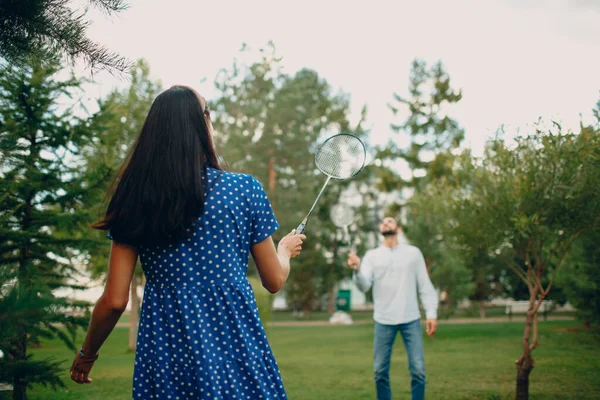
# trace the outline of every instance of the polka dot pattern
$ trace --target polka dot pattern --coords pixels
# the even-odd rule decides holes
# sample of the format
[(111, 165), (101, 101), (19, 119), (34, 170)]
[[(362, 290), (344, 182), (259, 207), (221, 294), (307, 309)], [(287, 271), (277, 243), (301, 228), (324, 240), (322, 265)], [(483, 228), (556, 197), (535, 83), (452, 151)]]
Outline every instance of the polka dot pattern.
[(214, 400), (237, 399), (287, 399), (276, 361), (273, 355), (260, 319), (253, 291), (246, 277), (250, 246), (267, 238), (279, 228), (268, 199), (261, 184), (250, 175), (224, 172), (208, 168), (204, 177), (207, 189), (203, 215), (197, 220), (189, 237), (176, 244), (162, 246), (140, 247), (140, 259), (147, 279), (141, 311), (133, 383), (133, 398), (137, 400), (146, 399), (209, 399)]

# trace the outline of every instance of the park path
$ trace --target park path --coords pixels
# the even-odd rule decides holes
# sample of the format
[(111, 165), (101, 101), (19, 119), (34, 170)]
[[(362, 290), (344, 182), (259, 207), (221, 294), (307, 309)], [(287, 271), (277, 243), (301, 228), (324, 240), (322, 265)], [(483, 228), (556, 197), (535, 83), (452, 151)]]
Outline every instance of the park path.
[[(444, 319), (438, 320), (438, 324), (470, 324), (493, 323), (525, 323), (525, 317), (513, 317), (511, 321), (506, 317), (494, 317), (482, 319), (478, 318), (462, 318)], [(295, 326), (330, 326), (335, 324), (331, 324), (327, 321), (278, 321), (274, 322), (271, 322), (267, 325), (272, 326), (290, 327)], [(549, 321), (560, 321), (575, 320), (575, 317), (569, 316), (550, 316), (546, 319)], [(373, 324), (373, 320), (369, 319), (364, 319), (362, 320), (354, 321), (352, 325), (362, 325)], [(538, 322), (544, 322), (543, 317)]]
[[(494, 323), (525, 323), (525, 317), (518, 316), (513, 316), (512, 320), (510, 320), (506, 317), (493, 317), (481, 319), (479, 318), (456, 318), (445, 320), (446, 319), (438, 320), (439, 325), (452, 324), (471, 324)], [(285, 327), (302, 327), (325, 326), (329, 326), (342, 325), (340, 324), (331, 324), (327, 321), (277, 321), (268, 323), (268, 326)], [(572, 316), (548, 316), (546, 321), (569, 321), (577, 319)], [(354, 321), (352, 325), (364, 325), (373, 324), (372, 319), (361, 319), (363, 320)], [(116, 327), (129, 327), (129, 323), (118, 323)], [(539, 322), (543, 323), (544, 319), (540, 317)]]

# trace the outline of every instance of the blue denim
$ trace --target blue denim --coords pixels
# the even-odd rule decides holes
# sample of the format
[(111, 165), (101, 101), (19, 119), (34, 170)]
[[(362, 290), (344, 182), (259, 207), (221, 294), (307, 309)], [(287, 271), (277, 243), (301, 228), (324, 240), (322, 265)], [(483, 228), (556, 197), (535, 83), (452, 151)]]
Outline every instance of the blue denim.
[(411, 375), (411, 386), (412, 400), (423, 400), (425, 393), (425, 383), (426, 379), (425, 368), (422, 332), (419, 319), (410, 322), (396, 325), (386, 325), (375, 322), (374, 357), (374, 376), (376, 387), (378, 400), (391, 400), (391, 394), (389, 373), (392, 350), (397, 333), (400, 332), (402, 336), (407, 354), (409, 370)]

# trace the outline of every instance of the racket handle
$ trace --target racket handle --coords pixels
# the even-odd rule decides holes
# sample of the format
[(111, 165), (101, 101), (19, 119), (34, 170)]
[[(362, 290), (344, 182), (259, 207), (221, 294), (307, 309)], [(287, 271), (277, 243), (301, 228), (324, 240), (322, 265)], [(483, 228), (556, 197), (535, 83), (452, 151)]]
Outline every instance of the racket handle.
[(306, 223), (303, 221), (296, 229), (295, 235), (298, 235), (303, 234), (305, 229)]

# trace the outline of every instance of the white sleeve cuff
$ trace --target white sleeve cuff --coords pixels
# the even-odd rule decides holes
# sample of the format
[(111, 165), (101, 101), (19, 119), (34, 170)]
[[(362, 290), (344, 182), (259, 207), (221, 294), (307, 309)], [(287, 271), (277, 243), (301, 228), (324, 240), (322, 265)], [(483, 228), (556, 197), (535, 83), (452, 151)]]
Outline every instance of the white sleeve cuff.
[(426, 313), (426, 318), (429, 319), (437, 319), (437, 309), (432, 309), (434, 310), (427, 310)]

